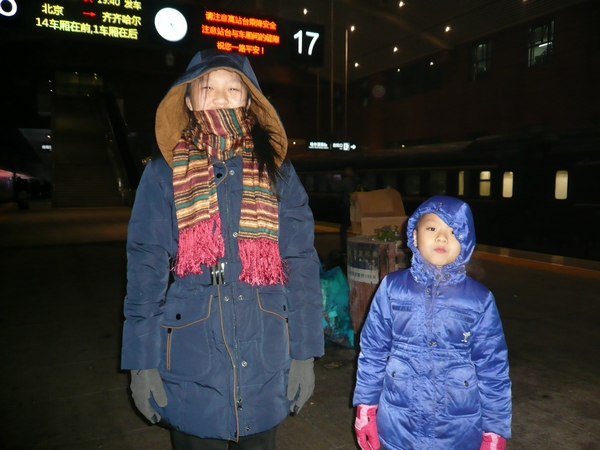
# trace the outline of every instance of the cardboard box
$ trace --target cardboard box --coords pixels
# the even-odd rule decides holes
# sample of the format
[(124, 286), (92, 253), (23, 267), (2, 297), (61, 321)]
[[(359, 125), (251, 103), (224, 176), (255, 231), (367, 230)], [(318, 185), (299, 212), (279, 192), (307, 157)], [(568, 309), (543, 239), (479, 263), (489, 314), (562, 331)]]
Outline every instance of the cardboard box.
[(368, 235), (375, 235), (375, 229), (381, 228), (387, 225), (391, 227), (397, 226), (401, 229), (405, 229), (405, 224), (408, 218), (406, 215), (400, 193), (396, 190), (389, 187), (385, 189), (365, 192), (356, 192), (351, 194), (350, 199), (350, 214), (352, 231), (357, 234)]

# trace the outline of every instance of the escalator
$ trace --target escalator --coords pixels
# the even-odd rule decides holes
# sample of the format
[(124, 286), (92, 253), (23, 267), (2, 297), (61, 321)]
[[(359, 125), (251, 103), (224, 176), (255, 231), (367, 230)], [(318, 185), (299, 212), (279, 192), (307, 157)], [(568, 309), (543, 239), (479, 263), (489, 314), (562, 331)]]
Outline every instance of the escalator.
[(99, 91), (89, 92), (58, 94), (53, 97), (52, 130), (53, 168), (53, 192), (52, 201), (53, 207), (102, 207), (131, 205), (142, 169), (141, 164), (133, 155), (129, 143), (127, 127), (113, 95)]

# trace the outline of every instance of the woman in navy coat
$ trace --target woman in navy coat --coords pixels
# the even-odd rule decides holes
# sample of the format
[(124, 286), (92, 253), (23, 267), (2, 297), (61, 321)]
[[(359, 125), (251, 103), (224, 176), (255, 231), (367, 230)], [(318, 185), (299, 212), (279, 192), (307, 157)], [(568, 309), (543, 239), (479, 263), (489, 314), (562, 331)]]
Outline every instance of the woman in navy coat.
[(227, 448), (228, 442), (238, 442), (237, 448), (274, 449), (276, 427), (291, 413), (298, 412), (314, 390), (313, 358), (323, 355), (322, 304), (319, 280), (319, 262), (314, 246), (314, 222), (305, 192), (290, 162), (285, 160), (287, 137), (276, 111), (263, 94), (246, 56), (205, 50), (198, 53), (161, 102), (156, 115), (156, 137), (162, 156), (148, 163), (138, 189), (129, 226), (127, 243), (128, 277), (121, 367), (132, 371), (131, 389), (136, 406), (149, 420), (173, 427), (175, 448)]

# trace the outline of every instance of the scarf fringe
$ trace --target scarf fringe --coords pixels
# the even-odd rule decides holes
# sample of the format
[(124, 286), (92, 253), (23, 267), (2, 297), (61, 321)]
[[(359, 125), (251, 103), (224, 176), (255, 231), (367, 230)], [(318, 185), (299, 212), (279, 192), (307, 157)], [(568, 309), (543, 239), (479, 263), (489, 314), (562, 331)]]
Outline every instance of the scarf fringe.
[(285, 284), (287, 280), (287, 276), (284, 269), (284, 264), (280, 256), (278, 242), (264, 238), (258, 239), (241, 239), (238, 241), (239, 249), (239, 253), (243, 268), (239, 280), (254, 285), (268, 285)]
[(190, 274), (198, 275), (203, 273), (200, 266), (203, 264), (210, 266), (217, 264), (219, 258), (223, 256), (224, 252), (224, 244), (221, 232), (221, 226), (220, 217), (217, 213), (207, 220), (197, 223), (189, 227), (179, 230), (179, 238), (177, 259), (174, 268), (176, 274), (180, 277)]

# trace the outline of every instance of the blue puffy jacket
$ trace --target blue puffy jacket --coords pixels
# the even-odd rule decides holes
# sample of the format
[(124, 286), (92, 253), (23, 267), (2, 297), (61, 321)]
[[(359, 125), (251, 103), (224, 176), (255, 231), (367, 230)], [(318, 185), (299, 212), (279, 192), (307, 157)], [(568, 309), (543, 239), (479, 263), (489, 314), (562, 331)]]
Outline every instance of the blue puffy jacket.
[[(483, 431), (492, 432), (507, 438), (511, 436), (511, 384), (508, 372), (507, 349), (500, 319), (492, 293), (480, 283), (466, 276), (465, 267), (475, 247), (475, 236), (471, 212), (466, 203), (450, 197), (436, 196), (422, 204), (408, 221), (407, 234), (413, 257), (410, 269), (394, 272), (383, 279), (372, 302), (360, 339), (360, 349), (354, 404), (378, 405), (377, 418), (378, 431), (381, 442), (388, 450), (479, 450)], [(414, 245), (412, 237), (419, 218), (426, 213), (435, 213), (450, 226), (461, 245), (461, 251), (456, 261), (439, 270), (424, 260)]]

